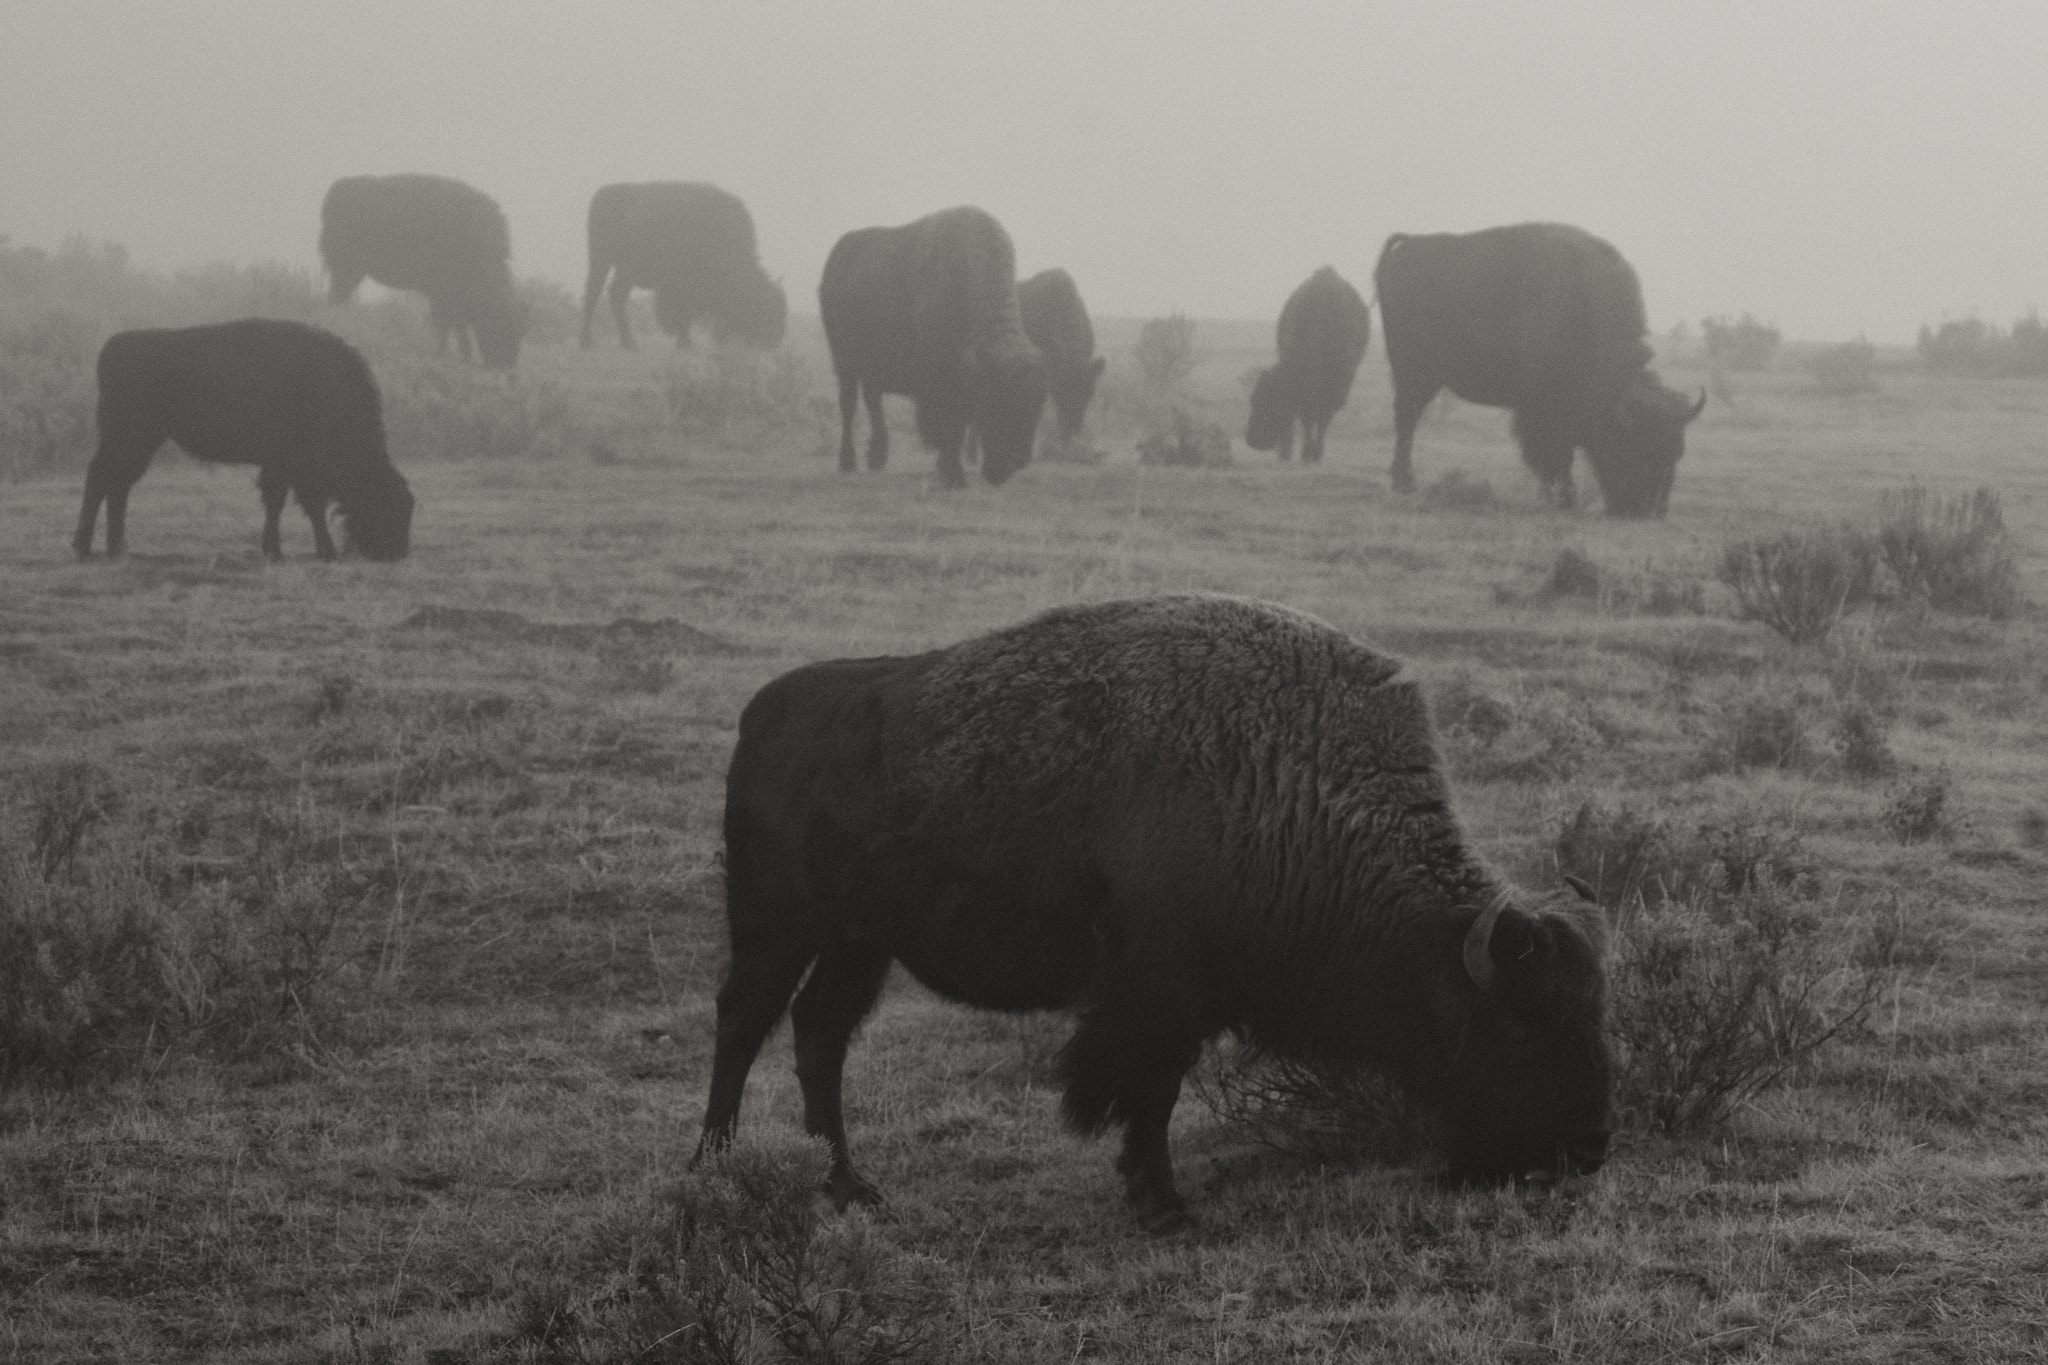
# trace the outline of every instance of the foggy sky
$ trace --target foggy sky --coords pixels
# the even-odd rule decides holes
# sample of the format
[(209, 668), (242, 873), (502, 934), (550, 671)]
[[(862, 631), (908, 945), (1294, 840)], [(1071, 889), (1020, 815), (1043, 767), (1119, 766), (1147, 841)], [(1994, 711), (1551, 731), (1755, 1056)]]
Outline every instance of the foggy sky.
[(1268, 317), (1310, 269), (1332, 263), (1370, 295), (1371, 263), (1389, 231), (1462, 230), (1539, 217), (1577, 223), (1615, 242), (1640, 271), (1653, 326), (1751, 310), (1799, 339), (1908, 341), (1920, 323), (1975, 313), (2002, 324), (2048, 301), (2048, 6), (2017, 3), (1256, 3), (869, 0), (865, 3), (451, 3), (447, 0), (263, 0), (259, 3), (4, 0), (0, 24), (0, 235), (50, 248), (72, 233), (118, 242), (151, 267), (272, 259), (316, 267), (317, 204), (338, 175), (421, 169), (461, 177), (499, 199), (511, 222), (515, 271), (582, 287), (584, 212), (595, 187), (614, 180), (707, 179), (738, 193), (753, 209), (765, 264), (809, 312), (823, 258), (840, 232), (966, 202), (989, 208), (1011, 229), (1022, 273), (1065, 265), (1097, 314)]

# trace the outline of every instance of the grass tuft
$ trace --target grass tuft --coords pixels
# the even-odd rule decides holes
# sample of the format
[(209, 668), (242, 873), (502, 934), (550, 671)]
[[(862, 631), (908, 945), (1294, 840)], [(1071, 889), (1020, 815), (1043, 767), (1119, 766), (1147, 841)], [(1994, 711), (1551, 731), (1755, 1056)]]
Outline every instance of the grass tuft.
[(1824, 639), (1846, 613), (1873, 600), (1877, 557), (1867, 539), (1846, 528), (1808, 529), (1734, 541), (1725, 546), (1719, 577), (1736, 595), (1740, 618), (1760, 621), (1796, 645)]

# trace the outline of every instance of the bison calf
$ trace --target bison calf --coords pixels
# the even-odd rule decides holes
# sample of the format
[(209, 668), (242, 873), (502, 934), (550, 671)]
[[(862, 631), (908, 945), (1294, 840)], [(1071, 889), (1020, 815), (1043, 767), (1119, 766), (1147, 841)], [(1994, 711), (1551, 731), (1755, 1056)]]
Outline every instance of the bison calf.
[(295, 493), (311, 524), (319, 557), (332, 560), (337, 552), (326, 521), (329, 503), (337, 504), (349, 545), (368, 559), (398, 560), (407, 554), (414, 497), (388, 458), (379, 395), (369, 368), (354, 348), (330, 333), (294, 321), (250, 319), (206, 326), (128, 331), (109, 338), (98, 355), (98, 447), (89, 469), (73, 547), (82, 558), (91, 554), (100, 506), (106, 505), (108, 555), (123, 553), (128, 495), (167, 438), (203, 462), (256, 465), (264, 509), (263, 552), (274, 559), (281, 554), (279, 521), (287, 495)]
[(1277, 450), (1282, 461), (1291, 457), (1295, 424), (1302, 426), (1302, 457), (1305, 464), (1321, 461), (1328, 424), (1348, 400), (1357, 369), (1368, 350), (1371, 326), (1369, 308), (1358, 292), (1331, 267), (1321, 267), (1289, 295), (1276, 326), (1278, 364), (1260, 372), (1255, 382), (1245, 438), (1252, 450)]
[(1086, 1133), (1121, 1124), (1125, 1196), (1149, 1230), (1184, 1222), (1165, 1137), (1183, 1079), (1205, 1040), (1232, 1028), (1278, 1054), (1359, 1061), (1380, 1068), (1440, 1115), (1451, 1177), (1479, 1181), (1597, 1169), (1609, 1142), (1611, 1069), (1603, 1029), (1604, 976), (1595, 940), (1576, 918), (1503, 887), (1466, 849), (1438, 768), (1423, 698), (1392, 661), (1313, 619), (1277, 606), (1226, 598), (1168, 597), (1065, 608), (931, 654), (821, 662), (775, 679), (746, 706), (728, 778), (724, 823), (731, 961), (719, 998), (715, 1058), (700, 1154), (730, 1139), (749, 1067), (785, 1008), (791, 1013), (807, 1130), (831, 1144), (830, 1192), (841, 1204), (880, 1198), (851, 1162), (841, 1112), (842, 1069), (851, 1033), (876, 1002), (892, 960), (944, 997), (985, 1008), (1076, 1010), (1079, 1025), (1061, 1055), (1066, 1121)]

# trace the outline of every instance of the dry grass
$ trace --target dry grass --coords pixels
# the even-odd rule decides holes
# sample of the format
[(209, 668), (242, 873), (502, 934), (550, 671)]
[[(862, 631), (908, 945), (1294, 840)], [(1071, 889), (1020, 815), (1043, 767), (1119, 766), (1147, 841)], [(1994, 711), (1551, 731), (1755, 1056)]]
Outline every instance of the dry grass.
[[(2037, 455), (2048, 390), (1901, 373), (1854, 403), (1813, 399), (1806, 375), (1768, 371), (1694, 427), (1667, 524), (1635, 525), (1545, 511), (1495, 412), (1461, 406), (1432, 414), (1417, 445), (1425, 485), (1461, 470), (1488, 499), (1392, 496), (1385, 371), (1369, 363), (1320, 467), (1143, 467), (1113, 402), (1095, 426), (1105, 464), (1034, 466), (1003, 489), (937, 493), (908, 433), (887, 476), (838, 477), (806, 427), (737, 447), (676, 430), (659, 400), (674, 357), (536, 345), (508, 402), (555, 433), (517, 457), (455, 461), (416, 443), (395, 450), (420, 499), (412, 558), (397, 566), (309, 561), (260, 562), (250, 480), (165, 455), (133, 498), (129, 560), (74, 564), (65, 547), (77, 475), (22, 481), (0, 503), (0, 732), (13, 762), (1, 835), (17, 885), (77, 898), (117, 882), (212, 970), (213, 1024), (166, 1025), (69, 1079), (46, 1067), (0, 1095), (0, 1355), (27, 1360), (403, 1361), (684, 1359), (697, 1285), (722, 1285), (736, 1339), (760, 1360), (906, 1349), (932, 1360), (1886, 1361), (2025, 1358), (2047, 1346), (2048, 927), (2039, 910), (2048, 631), (2034, 606), (2001, 620), (1901, 609), (1801, 648), (1716, 614), (1655, 615), (1626, 593), (1541, 591), (1567, 549), (1626, 584), (1705, 579), (1727, 541), (1870, 517), (1889, 488), (1996, 489), (2023, 599), (2048, 601), (2048, 476)], [(1061, 1134), (1049, 1069), (1062, 1024), (961, 1011), (899, 981), (854, 1049), (847, 1085), (854, 1144), (892, 1200), (876, 1217), (837, 1218), (779, 1194), (758, 1207), (821, 1267), (801, 1305), (866, 1313), (797, 1330), (735, 1247), (698, 1255), (672, 1216), (730, 1193), (684, 1181), (705, 1079), (723, 936), (715, 856), (723, 768), (743, 701), (773, 674), (816, 657), (922, 649), (1064, 602), (1187, 588), (1250, 593), (1302, 606), (1401, 655), (1436, 698), (1463, 818), (1486, 854), (1531, 883), (1555, 878), (1558, 831), (1583, 804), (1660, 813), (1683, 831), (1748, 822), (1840, 897), (1896, 899), (1893, 975), (1870, 1011), (1697, 1137), (1634, 1122), (1599, 1178), (1554, 1190), (1444, 1192), (1410, 1166), (1275, 1149), (1200, 1103), (1184, 1103), (1174, 1135), (1197, 1231), (1153, 1243), (1119, 1214), (1108, 1147)], [(1241, 373), (1270, 349), (1270, 328), (1206, 323), (1187, 401), (1229, 431), (1242, 427)], [(799, 1111), (781, 1034), (754, 1075), (742, 1131), (777, 1171)], [(1793, 706), (1805, 742), (1797, 763), (1703, 763), (1753, 702)], [(1098, 329), (1119, 385), (1138, 326), (1110, 318)], [(1928, 774), (1944, 778), (1935, 831), (1901, 842), (1928, 809)], [(795, 328), (805, 373), (827, 374), (814, 332)]]

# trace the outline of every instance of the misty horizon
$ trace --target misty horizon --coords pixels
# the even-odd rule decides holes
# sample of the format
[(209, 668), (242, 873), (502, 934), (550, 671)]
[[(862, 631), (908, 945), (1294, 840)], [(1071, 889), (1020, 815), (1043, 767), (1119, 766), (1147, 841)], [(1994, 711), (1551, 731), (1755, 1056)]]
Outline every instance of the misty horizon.
[(1063, 265), (1098, 315), (1269, 319), (1304, 275), (1329, 263), (1369, 294), (1372, 263), (1389, 232), (1461, 231), (1536, 218), (1573, 222), (1615, 243), (1639, 271), (1654, 332), (1712, 315), (1755, 314), (1797, 339), (1909, 343), (1919, 326), (1970, 315), (2003, 325), (2048, 301), (2048, 188), (2019, 153), (2048, 108), (2032, 68), (2048, 19), (2013, 4), (1944, 8), (1737, 5), (1646, 10), (1604, 3), (1509, 15), (1466, 4), (1381, 16), (1330, 3), (1241, 11), (1211, 5), (1035, 6), (1024, 12), (913, 1), (872, 8), (602, 6), (508, 18), (500, 7), (466, 4), (421, 11), (378, 3), (135, 9), (116, 4), (29, 5), (11, 14), (0, 67), (0, 111), (17, 142), (0, 194), (0, 235), (48, 249), (73, 236), (116, 243), (152, 269), (272, 260), (317, 270), (318, 203), (336, 177), (418, 170), (458, 177), (498, 199), (511, 223), (514, 272), (582, 290), (585, 212), (594, 189), (617, 180), (705, 180), (735, 192), (753, 211), (764, 267), (786, 284), (793, 312), (812, 313), (823, 258), (841, 232), (971, 202), (993, 211), (1016, 241), (1019, 275)]

